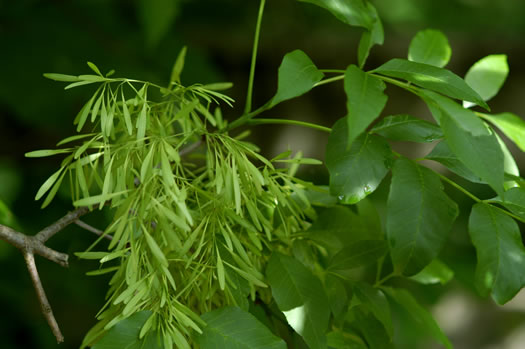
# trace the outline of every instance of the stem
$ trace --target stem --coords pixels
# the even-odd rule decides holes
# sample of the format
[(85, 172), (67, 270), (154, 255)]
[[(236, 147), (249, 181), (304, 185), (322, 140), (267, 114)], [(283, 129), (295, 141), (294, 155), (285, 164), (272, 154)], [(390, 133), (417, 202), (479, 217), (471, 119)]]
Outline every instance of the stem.
[(259, 10), (257, 21), (253, 47), (252, 54), (250, 71), (248, 87), (246, 101), (245, 112), (246, 114), (250, 113), (252, 105), (252, 99), (254, 79), (257, 53), (260, 33), (260, 29), (264, 10), (266, 0), (261, 0)]
[(274, 124), (284, 124), (300, 126), (314, 129), (330, 133), (333, 129), (319, 125), (307, 122), (300, 121), (287, 119), (256, 119), (254, 120), (249, 120), (247, 123), (250, 125)]
[(480, 199), (458, 184), (450, 179), (443, 175), (438, 172), (434, 171), (440, 178), (448, 183), (452, 186), (466, 195), (475, 201), (479, 203), (483, 202), (484, 201)]
[(376, 288), (380, 286), (390, 279), (398, 275), (392, 273), (390, 274), (389, 274), (380, 280), (375, 283), (374, 286)]
[(322, 69), (318, 70), (324, 73), (335, 73), (344, 74), (345, 72), (345, 70), (335, 69)]
[(336, 81), (343, 80), (345, 76), (345, 75), (339, 75), (337, 76), (323, 80), (320, 81), (313, 86), (316, 87), (323, 85), (328, 84)]
[(370, 73), (370, 75), (380, 79), (384, 81), (402, 88), (407, 90), (417, 95), (419, 95), (418, 93), (418, 89), (415, 87), (410, 85), (410, 83), (406, 83), (392, 78), (386, 77), (385, 76), (373, 73)]

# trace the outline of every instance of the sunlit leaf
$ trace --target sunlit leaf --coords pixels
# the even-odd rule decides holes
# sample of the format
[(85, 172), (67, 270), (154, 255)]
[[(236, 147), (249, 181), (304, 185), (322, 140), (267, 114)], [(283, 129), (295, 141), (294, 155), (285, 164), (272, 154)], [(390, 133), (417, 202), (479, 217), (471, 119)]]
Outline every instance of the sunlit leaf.
[(509, 72), (509, 68), (507, 62), (507, 55), (490, 55), (483, 58), (474, 64), (469, 70), (465, 76), (466, 83), (471, 87), (481, 96), (484, 101), (488, 101), (497, 94), (504, 83)]
[(39, 189), (35, 197), (35, 200), (39, 200), (55, 183), (61, 174), (64, 169), (63, 167), (57, 171), (50, 176), (42, 185)]
[(478, 93), (471, 88), (463, 79), (448, 70), (427, 64), (414, 62), (407, 60), (395, 58), (389, 61), (373, 71), (373, 72), (392, 77), (404, 79), (417, 85), (443, 94), (456, 99), (469, 101), (477, 104), (488, 110), (488, 106)]
[(443, 285), (449, 282), (454, 276), (454, 272), (444, 263), (438, 259), (434, 259), (434, 260), (418, 273), (409, 278), (413, 280), (424, 285), (441, 283)]
[(347, 123), (348, 135), (347, 141), (349, 145), (377, 118), (383, 109), (388, 98), (383, 92), (386, 87), (384, 83), (379, 79), (364, 72), (354, 64), (348, 67), (345, 73), (344, 87), (347, 97), (347, 104), (348, 114), (346, 118)]
[(412, 40), (409, 47), (408, 58), (411, 61), (427, 64), (443, 68), (442, 67), (446, 66), (450, 59), (451, 55), (451, 49), (447, 37), (440, 31), (432, 29), (427, 29), (418, 32)]
[(201, 349), (233, 348), (240, 349), (286, 349), (286, 345), (284, 341), (276, 336), (255, 317), (251, 314), (236, 307), (224, 307), (202, 315), (202, 318), (207, 324), (201, 335), (197, 337), (197, 341)]
[(359, 26), (371, 30), (372, 28), (374, 18), (370, 12), (370, 9), (363, 0), (300, 0), (298, 1), (314, 4), (327, 10), (342, 22), (352, 26)]
[(483, 118), (489, 121), (493, 124), (499, 129), (510, 139), (523, 151), (525, 152), (525, 121), (517, 115), (510, 113), (503, 113), (499, 114), (492, 115), (486, 114), (481, 114)]
[(50, 73), (46, 73), (42, 75), (49, 79), (57, 81), (66, 82), (73, 82), (80, 81), (79, 77), (77, 76), (68, 75), (62, 74)]
[(330, 174), (330, 190), (331, 194), (338, 197), (340, 201), (346, 204), (354, 204), (373, 192), (379, 185), (382, 180), (386, 175), (392, 161), (392, 154), (388, 142), (379, 136), (364, 134), (358, 137), (351, 145), (347, 143), (348, 137), (348, 122), (343, 118), (336, 122), (329, 137), (326, 152), (326, 165)]
[(98, 67), (93, 63), (88, 61), (87, 64), (90, 68), (91, 69), (98, 75), (103, 76)]
[(504, 304), (513, 298), (525, 284), (525, 250), (518, 225), (513, 219), (496, 208), (479, 202), (473, 208), (469, 220), (469, 230), (471, 238), (477, 252), (476, 284), (479, 291), (483, 294), (491, 293), (493, 299), (500, 304)]
[(279, 68), (278, 75), (278, 88), (276, 94), (270, 102), (270, 107), (274, 106), (283, 101), (300, 96), (309, 91), (313, 88), (315, 84), (323, 78), (324, 74), (320, 72), (308, 56), (302, 51), (296, 50), (287, 54), (286, 54)]
[(25, 157), (31, 158), (44, 157), (60, 154), (71, 153), (72, 149), (70, 148), (66, 148), (68, 149), (53, 149), (39, 150), (26, 153), (25, 152)]
[(268, 263), (266, 272), (268, 281), (271, 287), (272, 294), (280, 310), (284, 313), (289, 324), (294, 330), (302, 336), (311, 349), (326, 348), (326, 338), (325, 333), (327, 329), (330, 312), (329, 302), (320, 281), (304, 266), (294, 258), (274, 252)]
[(406, 275), (412, 275), (418, 273), (435, 258), (443, 247), (453, 222), (458, 214), (458, 206), (444, 192), (439, 177), (430, 170), (415, 163), (410, 160), (401, 158), (396, 161), (392, 170), (393, 174), (387, 206), (387, 221), (386, 228), (394, 270), (398, 273), (402, 272)]

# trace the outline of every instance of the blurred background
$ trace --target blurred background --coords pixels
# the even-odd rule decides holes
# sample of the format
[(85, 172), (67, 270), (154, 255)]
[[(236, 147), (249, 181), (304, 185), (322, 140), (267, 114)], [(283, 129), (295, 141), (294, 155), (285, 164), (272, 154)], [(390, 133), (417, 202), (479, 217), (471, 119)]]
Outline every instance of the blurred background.
[[(227, 93), (236, 100), (235, 108), (224, 107), (223, 114), (231, 120), (243, 111), (258, 1), (224, 0), (0, 0), (0, 199), (10, 208), (12, 215), (0, 215), (0, 223), (8, 224), (28, 234), (33, 234), (71, 210), (71, 204), (64, 192), (44, 211), (33, 199), (42, 182), (57, 169), (59, 158), (27, 159), (24, 152), (55, 147), (58, 141), (74, 133), (73, 118), (94, 91), (90, 86), (64, 91), (63, 84), (46, 80), (41, 74), (51, 72), (77, 75), (90, 73), (86, 61), (94, 62), (104, 73), (116, 68), (116, 75), (167, 84), (173, 63), (183, 44), (189, 47), (182, 79), (184, 84), (231, 81), (235, 86)], [(525, 2), (521, 0), (373, 0), (385, 25), (385, 44), (372, 50), (366, 69), (371, 69), (394, 57), (406, 57), (410, 39), (421, 29), (432, 28), (441, 30), (448, 36), (453, 52), (448, 68), (461, 76), (479, 59), (489, 54), (507, 53), (511, 72), (507, 82), (490, 104), (494, 113), (506, 111), (525, 116), (525, 42)], [(463, 208), (450, 237), (450, 246), (440, 257), (454, 270), (456, 277), (451, 284), (421, 287), (413, 283), (404, 285), (412, 290), (420, 301), (432, 308), (440, 324), (458, 349), (525, 349), (525, 296), (523, 292), (505, 307), (498, 307), (489, 299), (480, 298), (472, 285), (476, 257), (466, 232), (469, 199), (453, 191), (448, 194)], [(355, 62), (360, 30), (346, 26), (320, 8), (292, 0), (268, 0), (264, 16), (256, 76), (254, 102), (255, 108), (267, 101), (276, 91), (277, 69), (285, 53), (302, 48), (321, 69), (343, 69)], [(66, 339), (60, 348), (78, 348), (84, 334), (95, 322), (94, 316), (103, 304), (108, 278), (85, 276), (85, 272), (97, 268), (96, 264), (78, 260), (72, 253), (86, 249), (95, 240), (91, 234), (72, 225), (51, 239), (49, 246), (70, 255), (69, 271), (37, 256), (37, 265), (51, 304)], [(57, 348), (56, 343), (42, 315), (21, 254), (10, 245), (0, 241), (0, 347), (4, 349), (25, 348)], [(346, 113), (346, 100), (341, 81), (317, 89), (268, 112), (264, 117), (283, 117), (318, 123), (329, 127)], [(302, 150), (305, 156), (323, 159), (327, 135), (310, 129), (280, 126), (255, 126), (251, 138), (266, 156), (272, 156), (287, 149)], [(390, 98), (383, 115), (402, 113), (428, 118), (428, 110), (419, 100), (390, 85), (386, 91)], [(418, 333), (406, 333), (399, 337), (398, 348), (432, 348)], [(327, 184), (328, 176), (324, 167), (304, 167), (300, 175), (319, 184)], [(413, 157), (424, 156), (431, 148), (398, 143), (393, 145), (396, 150)], [(108, 220), (104, 214), (94, 213), (84, 220), (103, 230)], [(484, 187), (460, 182), (481, 198), (494, 195)], [(387, 196), (388, 183), (387, 179), (372, 198), (379, 203)], [(523, 172), (525, 168), (525, 157), (509, 144)]]

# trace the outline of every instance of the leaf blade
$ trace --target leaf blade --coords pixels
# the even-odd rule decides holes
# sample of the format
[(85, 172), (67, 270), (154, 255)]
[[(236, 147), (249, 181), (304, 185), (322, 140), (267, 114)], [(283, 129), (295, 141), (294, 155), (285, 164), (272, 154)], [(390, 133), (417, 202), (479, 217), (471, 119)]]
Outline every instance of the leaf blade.
[(418, 273), (436, 257), (444, 245), (450, 229), (458, 213), (458, 206), (444, 192), (439, 177), (430, 170), (402, 157), (396, 161), (392, 170), (393, 174), (390, 191), (387, 203), (387, 218), (386, 231), (395, 272), (410, 275)]

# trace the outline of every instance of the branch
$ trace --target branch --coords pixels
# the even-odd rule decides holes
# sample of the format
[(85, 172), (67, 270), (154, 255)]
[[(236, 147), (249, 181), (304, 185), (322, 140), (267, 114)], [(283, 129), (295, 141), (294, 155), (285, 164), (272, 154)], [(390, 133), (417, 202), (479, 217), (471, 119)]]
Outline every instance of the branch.
[(16, 231), (6, 226), (0, 224), (0, 239), (14, 246), (23, 252), (28, 251), (35, 253), (64, 267), (68, 267), (68, 255), (63, 253), (58, 252), (45, 246), (43, 243), (36, 239), (36, 236), (28, 236), (22, 233)]
[(70, 224), (78, 220), (79, 217), (89, 212), (88, 207), (83, 207), (71, 212), (33, 236), (29, 236), (14, 230), (7, 226), (0, 224), (0, 239), (3, 240), (19, 249), (23, 255), (36, 292), (40, 303), (42, 312), (52, 331), (56, 338), (58, 343), (63, 342), (64, 338), (57, 323), (42, 285), (36, 266), (34, 256), (35, 253), (44, 257), (64, 267), (68, 267), (68, 255), (63, 253), (58, 252), (43, 245), (47, 240)]
[(53, 224), (47, 227), (38, 233), (35, 237), (37, 240), (43, 243), (45, 242), (55, 234), (63, 229), (68, 225), (76, 221), (80, 216), (84, 215), (89, 212), (89, 207), (82, 207), (72, 212), (70, 212), (60, 219)]
[(47, 298), (38, 273), (35, 262), (33, 253), (25, 251), (23, 253), (27, 266), (30, 275), (40, 303), (42, 312), (52, 331), (56, 338), (58, 343), (64, 342), (64, 338), (61, 332), (57, 322), (55, 318), (51, 307)]

